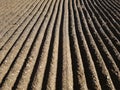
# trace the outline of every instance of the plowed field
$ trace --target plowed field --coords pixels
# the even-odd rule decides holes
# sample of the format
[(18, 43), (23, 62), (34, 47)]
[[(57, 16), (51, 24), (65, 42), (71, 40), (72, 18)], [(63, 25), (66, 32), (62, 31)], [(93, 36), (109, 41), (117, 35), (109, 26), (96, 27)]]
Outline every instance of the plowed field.
[(0, 0), (0, 90), (120, 90), (120, 0)]

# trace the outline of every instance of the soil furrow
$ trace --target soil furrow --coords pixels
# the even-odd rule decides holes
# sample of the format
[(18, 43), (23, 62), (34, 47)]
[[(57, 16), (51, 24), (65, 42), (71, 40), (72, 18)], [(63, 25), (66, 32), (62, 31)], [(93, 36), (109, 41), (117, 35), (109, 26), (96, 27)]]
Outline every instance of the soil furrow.
[[(105, 64), (103, 59), (95, 43), (93, 39), (94, 37), (96, 35), (94, 34), (98, 34), (97, 33), (93, 24), (91, 18), (87, 12), (86, 7), (83, 8), (84, 13), (86, 16), (85, 15), (89, 28), (89, 30), (85, 32), (87, 39), (89, 48), (90, 48), (91, 53), (93, 57), (94, 62), (96, 67), (99, 78), (99, 79), (101, 83), (102, 88), (105, 89), (105, 88), (108, 89), (114, 89), (114, 87), (112, 81), (111, 82), (110, 76)], [(92, 32), (94, 35), (93, 37), (90, 36), (92, 36), (90, 33), (90, 31), (92, 31)], [(82, 0), (82, 2), (84, 6), (84, 2)], [(105, 78), (109, 77), (108, 79)], [(92, 30), (90, 29), (94, 29)], [(101, 73), (100, 71), (101, 69)], [(103, 82), (104, 81), (106, 82)]]
[(0, 90), (89, 90), (120, 90), (120, 5), (120, 0), (0, 0), (0, 62)]
[(73, 73), (74, 81), (74, 89), (77, 90), (77, 89), (82, 90), (87, 90), (87, 86), (86, 81), (84, 70), (83, 64), (80, 51), (79, 48), (78, 41), (75, 29), (76, 29), (75, 25), (74, 14), (73, 10), (72, 5), (73, 4), (71, 0), (69, 3), (69, 32), (70, 36), (69, 34), (70, 38), (70, 44), (71, 50), (72, 64)]
[(118, 12), (120, 12), (120, 8), (119, 10), (120, 6), (119, 7), (120, 3), (117, 3), (112, 0), (106, 0), (108, 4), (109, 3), (111, 6), (112, 7), (116, 9), (117, 9)]
[[(118, 78), (119, 76), (118, 76), (119, 71), (118, 68), (116, 67), (116, 65), (110, 54), (109, 54), (109, 51), (107, 51), (107, 49), (105, 49), (106, 48), (99, 36), (99, 35), (96, 35), (97, 33), (95, 33), (93, 35), (96, 39), (95, 40), (98, 47), (98, 48), (103, 58), (105, 63), (105, 62), (108, 69), (110, 70), (109, 72), (110, 72), (111, 75), (111, 78), (116, 78), (118, 80), (119, 83), (119, 81)], [(94, 22), (96, 22), (95, 24), (95, 26), (98, 25), (98, 23), (97, 20), (95, 19), (95, 17), (92, 17)], [(96, 30), (101, 27), (98, 26)], [(117, 70), (117, 71), (113, 72), (114, 70)], [(111, 69), (114, 69), (112, 72)], [(106, 60), (109, 60), (109, 61), (106, 61)], [(116, 75), (113, 77), (113, 75)], [(93, 14), (92, 16), (94, 16)], [(91, 31), (94, 32), (94, 31)], [(115, 79), (112, 79), (115, 80)], [(87, 9), (87, 10), (89, 10)], [(110, 64), (112, 64), (110, 65)], [(110, 67), (110, 66), (112, 66)], [(105, 56), (106, 55), (106, 56)], [(114, 82), (115, 82), (115, 81)]]
[[(20, 26), (26, 19), (28, 16), (28, 14), (29, 16), (31, 12), (34, 7), (31, 7), (28, 11), (28, 12), (23, 15), (20, 19), (18, 23), (13, 27), (10, 28), (4, 35), (0, 40), (0, 46), (1, 48), (8, 42), (6, 41), (10, 41), (8, 40), (13, 36), (11, 35), (15, 35), (14, 34)], [(6, 27), (6, 29), (7, 29), (7, 28)]]
[[(13, 17), (10, 17), (10, 21), (8, 18), (7, 20), (9, 21), (5, 23), (7, 24), (5, 24), (1, 27), (2, 29), (2, 31), (0, 32), (1, 36), (0, 34), (1, 38), (5, 35), (3, 34), (6, 34), (9, 30), (9, 29), (15, 26), (16, 26), (16, 22), (15, 21), (21, 17), (29, 8), (31, 6), (32, 6), (33, 3), (28, 3), (28, 4), (27, 8), (25, 5), (21, 6), (22, 9), (18, 10), (20, 12), (16, 12), (14, 17), (12, 14)], [(27, 4), (27, 3), (28, 2), (24, 3)], [(29, 4), (30, 4), (30, 5), (29, 6)], [(2, 27), (3, 27), (4, 28), (2, 28)]]
[[(1, 28), (3, 30), (1, 32), (4, 32), (3, 28), (4, 29), (4, 27), (7, 27), (7, 25), (6, 24), (12, 24), (12, 23), (9, 23), (12, 20), (9, 20), (9, 19), (12, 19), (12, 18), (15, 19), (15, 17), (14, 17), (15, 15), (18, 14), (18, 12), (20, 12), (21, 10), (23, 11), (22, 8), (25, 9), (25, 7), (27, 7), (27, 4), (29, 6), (29, 4), (32, 4), (30, 2), (27, 2), (27, 1), (21, 4), (21, 6), (20, 5), (16, 8), (16, 10), (15, 10), (16, 12), (15, 13), (17, 13), (14, 15), (14, 12), (13, 15), (11, 15), (11, 18), (10, 15), (6, 16), (6, 18), (4, 20), (6, 24), (4, 24), (4, 22), (2, 23), (4, 25)], [(19, 10), (19, 9), (21, 9)], [(25, 6), (26, 5), (26, 6)], [(18, 10), (17, 9), (18, 9)], [(19, 15), (18, 15), (19, 16)], [(3, 18), (4, 18), (4, 17)]]
[[(101, 27), (99, 23), (99, 22), (96, 23), (100, 26), (98, 26), (95, 27), (100, 29), (101, 30), (96, 29), (100, 35), (103, 41), (111, 54), (111, 55), (114, 59), (116, 62), (119, 62), (119, 58), (120, 60), (119, 55), (120, 55), (118, 51), (111, 41), (105, 33), (104, 30), (105, 32), (105, 28), (102, 29), (102, 25)], [(99, 20), (98, 18), (96, 19), (97, 21), (101, 20), (101, 17)], [(100, 15), (98, 14), (97, 14), (98, 16)], [(106, 26), (105, 24), (104, 26)], [(119, 63), (115, 63), (117, 64)], [(95, 11), (95, 10), (94, 9), (94, 11)], [(119, 42), (118, 41), (118, 43), (119, 43)], [(118, 66), (119, 68), (119, 65)]]
[[(46, 38), (45, 40), (44, 38), (42, 39), (46, 41), (43, 41), (42, 43), (43, 44), (43, 42), (45, 43), (44, 44), (43, 46), (42, 44), (41, 47), (43, 47), (42, 53), (40, 54), (40, 58), (38, 58), (40, 62), (41, 63), (39, 63), (41, 67), (39, 69), (39, 65), (38, 68), (40, 71), (41, 72), (36, 72), (36, 73), (38, 77), (37, 78), (39, 77), (39, 80), (41, 77), (41, 81), (36, 84), (39, 85), (40, 88), (42, 88), (42, 83), (39, 83), (43, 81), (42, 80), (44, 76), (41, 75), (44, 75), (46, 65), (47, 61), (47, 57), (49, 48), (49, 44), (51, 37), (52, 33), (51, 35), (53, 29), (54, 23), (53, 25), (56, 16), (55, 15), (57, 14), (52, 12), (52, 17), (49, 18), (49, 17), (50, 16), (45, 17), (48, 18), (50, 19), (51, 23), (48, 23), (49, 26), (48, 27), (49, 29), (46, 28), (45, 30), (49, 31), (47, 32), (45, 32), (44, 36), (46, 36)], [(24, 87), (24, 84), (25, 86), (27, 82), (27, 78), (29, 78), (24, 76), (26, 75), (25, 72), (30, 69), (28, 68), (28, 69), (27, 68), (27, 67), (24, 69), (27, 69), (27, 70), (25, 70), (24, 72), (23, 70), (23, 74), (19, 83), (18, 84), (17, 88), (20, 90)], [(56, 8), (52, 10), (55, 12), (57, 12), (57, 8), (59, 1), (58, 2), (54, 4), (54, 0), (52, 3), (56, 6), (53, 7)], [(30, 62), (30, 60), (27, 64), (27, 65), (31, 65)], [(26, 82), (23, 83), (23, 80), (26, 79)], [(50, 14), (45, 14), (48, 15)], [(28, 74), (27, 76), (29, 76)], [(36, 88), (38, 88), (37, 86)]]
[[(59, 39), (60, 26), (62, 17), (62, 12), (63, 0), (60, 2), (60, 7), (59, 5), (57, 16), (55, 22), (57, 24), (53, 24), (55, 25), (53, 29), (54, 31), (52, 33), (52, 37), (51, 41), (50, 46), (51, 47), (49, 51), (48, 58), (48, 59), (51, 61), (47, 62), (47, 66), (45, 71), (47, 71), (45, 73), (46, 77), (44, 77), (42, 88), (43, 86), (43, 89), (51, 90), (49, 89), (54, 90), (56, 89), (56, 84), (57, 82), (56, 81), (57, 69), (58, 55)], [(50, 68), (49, 70), (48, 72), (48, 68)], [(47, 77), (48, 75), (48, 79)]]
[[(22, 63), (23, 63), (27, 53), (30, 48), (31, 45), (34, 38), (36, 34), (38, 29), (36, 29), (36, 25), (38, 24), (34, 24), (38, 18), (41, 13), (39, 10), (39, 13), (36, 14), (36, 18), (33, 18), (32, 22), (28, 25), (32, 25), (31, 26), (35, 25), (33, 29), (32, 27), (31, 30), (33, 30), (28, 37), (29, 38), (25, 41), (23, 42), (26, 44), (23, 44), (23, 48), (20, 53), (18, 56), (17, 54), (17, 56), (12, 64), (14, 66), (11, 66), (11, 71), (10, 69), (8, 74), (5, 78), (6, 81), (2, 82), (5, 84), (3, 84), (3, 88), (4, 88), (7, 86), (4, 87), (4, 85), (9, 85), (9, 87), (11, 83), (13, 86), (13, 84), (15, 80), (15, 76), (17, 79), (17, 76), (20, 70), (21, 65), (22, 67)], [(11, 79), (11, 80), (8, 78), (12, 78), (14, 75), (14, 79)], [(13, 75), (13, 72), (17, 72), (15, 73)], [(7, 77), (7, 80), (6, 78)]]
[(4, 46), (9, 40), (12, 36), (12, 34), (13, 36), (15, 32), (16, 33), (21, 25), (23, 24), (28, 17), (30, 15), (31, 15), (32, 12), (36, 13), (34, 12), (37, 11), (37, 10), (42, 3), (42, 0), (40, 5), (38, 2), (35, 2), (33, 6), (34, 7), (29, 8), (27, 12), (22, 16), (18, 22), (15, 27), (9, 28), (11, 29), (7, 32), (6, 33), (3, 37), (3, 38), (0, 39), (0, 45), (1, 49), (3, 45)]
[(73, 90), (73, 77), (72, 66), (71, 55), (69, 43), (70, 43), (69, 40), (69, 27), (68, 26), (69, 18), (68, 15), (69, 15), (68, 11), (69, 13), (68, 8), (68, 0), (66, 0), (64, 1), (63, 12), (63, 24), (62, 28), (63, 32), (63, 38), (62, 39), (63, 43), (62, 50), (63, 48), (62, 53), (63, 64), (62, 67), (62, 89), (65, 90)]
[[(120, 13), (118, 10), (115, 9), (117, 8), (111, 7), (115, 5), (103, 0), (102, 2), (103, 2), (104, 6), (108, 8), (109, 9), (109, 13), (110, 12), (114, 15), (112, 16), (116, 16), (113, 18), (119, 19), (120, 17), (119, 13)], [(116, 14), (117, 15), (114, 14), (115, 12)], [(102, 4), (103, 3), (101, 3), (101, 4)], [(111, 11), (111, 9), (112, 9), (112, 10)]]
[(90, 88), (94, 89), (92, 88), (97, 89), (98, 89), (99, 85), (99, 81), (97, 75), (93, 62), (91, 55), (89, 51), (85, 37), (82, 30), (83, 29), (80, 21), (81, 21), (80, 17), (79, 16), (80, 13), (78, 13), (77, 7), (73, 5), (74, 7), (74, 11), (75, 9), (74, 14), (77, 14), (75, 15), (76, 25), (77, 23), (76, 27), (76, 31), (79, 44), (79, 48), (81, 48), (81, 55), (83, 60), (83, 64), (85, 72), (86, 78), (88, 89)]
[[(120, 16), (119, 14), (120, 12), (117, 11), (119, 10), (114, 9), (116, 8), (111, 7), (110, 3), (109, 3), (105, 1), (104, 0), (100, 2), (99, 0), (98, 1), (101, 5), (102, 6), (112, 15), (110, 16), (113, 16), (115, 20), (116, 18), (116, 22), (119, 22), (120, 18), (119, 20)], [(114, 14), (115, 12), (116, 14), (117, 15)]]
[[(0, 56), (0, 60), (4, 60), (2, 59), (9, 53), (12, 48), (13, 45), (14, 47), (14, 45), (22, 34), (25, 30), (27, 26), (28, 24), (29, 26), (29, 22), (30, 23), (32, 18), (34, 17), (35, 13), (37, 13), (38, 9), (42, 10), (40, 9), (43, 9), (38, 6), (35, 10), (34, 8), (34, 11), (30, 14), (32, 15), (29, 15), (25, 20), (23, 24), (22, 22), (22, 24), (18, 29), (12, 36), (8, 41), (2, 48), (2, 52), (1, 50), (0, 53), (2, 53)], [(42, 11), (41, 10), (41, 12), (42, 12)], [(23, 31), (22, 32), (22, 30), (23, 30)]]
[[(11, 4), (12, 2), (12, 7), (10, 8), (6, 8), (5, 10), (5, 5), (0, 11), (1, 11), (0, 16), (0, 20), (4, 19), (4, 17), (12, 12), (12, 10), (16, 9), (15, 8), (20, 6), (23, 2), (22, 0), (15, 2), (14, 0), (14, 4), (12, 1)], [(14, 7), (14, 8), (13, 9), (13, 7)], [(1, 22), (1, 24), (2, 24), (2, 23)]]
[[(98, 12), (100, 16), (104, 16), (102, 17), (103, 19), (106, 23), (107, 24), (109, 24), (107, 26), (109, 26), (110, 23), (111, 26), (115, 28), (119, 31), (120, 31), (120, 25), (118, 23), (120, 22), (117, 22), (113, 19), (115, 18), (111, 18), (113, 17), (108, 13), (108, 11), (103, 8), (99, 3), (97, 4), (93, 3), (96, 1), (92, 1), (94, 2), (91, 2)], [(101, 8), (101, 9), (100, 10), (100, 8)], [(114, 28), (114, 30), (115, 30), (115, 29)]]
[[(0, 67), (2, 67), (2, 66), (6, 68), (8, 68), (9, 65), (10, 66), (10, 61), (12, 64), (12, 62), (14, 59), (16, 55), (19, 51), (19, 50), (22, 46), (23, 43), (27, 37), (27, 34), (28, 36), (30, 31), (31, 33), (32, 28), (35, 24), (36, 21), (39, 16), (39, 14), (42, 12), (37, 13), (39, 12), (37, 12), (36, 16), (31, 16), (27, 18), (31, 18), (31, 20), (28, 25), (29, 26), (26, 26), (28, 24), (24, 25), (27, 27), (25, 27), (25, 29), (21, 35), (19, 39), (18, 37), (18, 39), (15, 43), (13, 47), (11, 49), (8, 54), (3, 60), (1, 63)], [(2, 71), (3, 69), (4, 68), (0, 68)], [(9, 64), (7, 67), (5, 66), (8, 64)], [(33, 15), (35, 14), (33, 13), (32, 13)], [(16, 51), (16, 54), (13, 54), (15, 53)], [(26, 19), (26, 21), (27, 21), (27, 20)], [(9, 45), (9, 44), (8, 43), (8, 45)], [(6, 45), (6, 47), (7, 47), (7, 46)], [(17, 49), (16, 50), (16, 48), (17, 48)], [(6, 50), (6, 49), (5, 48), (5, 50)], [(2, 53), (3, 53), (3, 52), (2, 51)], [(10, 58), (11, 58), (11, 59), (10, 60)], [(1, 60), (2, 60), (2, 59), (1, 58)], [(8, 62), (7, 63), (7, 61), (8, 61)], [(6, 70), (6, 72), (7, 72), (7, 71)], [(4, 71), (4, 73), (5, 73), (5, 72)], [(2, 76), (1, 77), (2, 79)], [(13, 52), (13, 53), (12, 53), (12, 52)], [(11, 61), (11, 60), (12, 60), (12, 61)]]

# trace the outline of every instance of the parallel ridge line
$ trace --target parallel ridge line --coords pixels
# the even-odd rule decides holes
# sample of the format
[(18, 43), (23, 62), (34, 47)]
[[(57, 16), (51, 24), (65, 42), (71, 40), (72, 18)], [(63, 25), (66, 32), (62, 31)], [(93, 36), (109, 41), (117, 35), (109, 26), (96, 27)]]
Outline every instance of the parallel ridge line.
[[(6, 0), (8, 1), (1, 0), (0, 3), (1, 7), (0, 8), (1, 13), (0, 16), (0, 25), (2, 25), (0, 28), (0, 86), (0, 90), (23, 90), (21, 89), (28, 90), (90, 90), (120, 90), (120, 22), (120, 0), (29, 0), (24, 1), (16, 0)], [(4, 12), (4, 8), (9, 1), (14, 2), (9, 8), (6, 7)]]

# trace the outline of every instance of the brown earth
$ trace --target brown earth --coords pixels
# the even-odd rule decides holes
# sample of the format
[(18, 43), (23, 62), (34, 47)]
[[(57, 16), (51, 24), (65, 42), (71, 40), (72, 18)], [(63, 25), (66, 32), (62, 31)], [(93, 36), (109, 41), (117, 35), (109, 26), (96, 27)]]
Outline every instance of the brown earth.
[(120, 90), (120, 0), (0, 0), (0, 90), (89, 90)]

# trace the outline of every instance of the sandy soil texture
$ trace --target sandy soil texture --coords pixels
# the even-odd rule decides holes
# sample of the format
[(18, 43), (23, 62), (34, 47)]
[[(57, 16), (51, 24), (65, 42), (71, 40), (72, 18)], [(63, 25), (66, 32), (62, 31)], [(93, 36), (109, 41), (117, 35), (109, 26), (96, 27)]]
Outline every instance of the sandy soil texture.
[(0, 0), (0, 90), (120, 90), (120, 0)]

